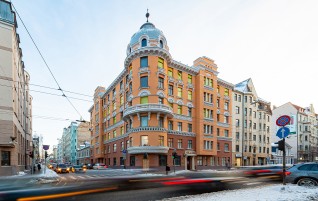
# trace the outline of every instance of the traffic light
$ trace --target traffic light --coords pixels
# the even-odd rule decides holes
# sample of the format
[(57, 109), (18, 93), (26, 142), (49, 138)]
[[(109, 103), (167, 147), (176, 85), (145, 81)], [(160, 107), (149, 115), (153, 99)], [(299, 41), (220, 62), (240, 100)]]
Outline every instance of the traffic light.
[(45, 153), (45, 160), (48, 156), (48, 154), (46, 150)]
[(284, 151), (285, 149), (284, 141), (283, 140), (279, 140), (281, 141), (278, 141), (278, 148), (279, 150)]
[(172, 157), (173, 159), (177, 158), (177, 153), (175, 152), (173, 152)]

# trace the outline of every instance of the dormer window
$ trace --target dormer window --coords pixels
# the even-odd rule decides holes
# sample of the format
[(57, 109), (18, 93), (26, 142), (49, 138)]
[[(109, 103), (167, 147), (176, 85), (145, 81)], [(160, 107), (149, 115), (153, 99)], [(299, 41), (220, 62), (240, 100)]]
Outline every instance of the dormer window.
[(163, 42), (164, 41), (160, 40), (160, 48), (163, 48)]
[(142, 39), (141, 43), (141, 47), (146, 47), (147, 45), (147, 39)]

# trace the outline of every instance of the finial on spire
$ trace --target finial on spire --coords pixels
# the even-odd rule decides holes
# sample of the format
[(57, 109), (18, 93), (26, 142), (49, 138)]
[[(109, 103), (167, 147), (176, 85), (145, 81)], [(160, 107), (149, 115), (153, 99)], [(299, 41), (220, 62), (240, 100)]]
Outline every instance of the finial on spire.
[(147, 17), (147, 21), (148, 23), (148, 19), (150, 15), (148, 12), (148, 8), (147, 7), (146, 19)]

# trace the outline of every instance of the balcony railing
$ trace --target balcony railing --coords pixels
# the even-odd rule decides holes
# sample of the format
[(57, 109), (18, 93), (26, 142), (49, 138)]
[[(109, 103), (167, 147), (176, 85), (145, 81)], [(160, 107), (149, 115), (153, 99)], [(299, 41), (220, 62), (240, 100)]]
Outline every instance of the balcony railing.
[(137, 128), (133, 128), (129, 130), (132, 134), (134, 132), (149, 131), (159, 131), (163, 132), (167, 131), (167, 130), (161, 127), (139, 127)]
[(167, 114), (168, 116), (168, 117), (172, 118), (173, 117), (173, 113), (172, 108), (166, 105), (160, 104), (138, 104), (140, 105), (131, 106), (124, 110), (123, 114), (123, 118), (127, 118), (129, 115), (133, 115), (139, 113), (148, 112), (152, 112), (156, 113), (159, 112), (163, 114)]

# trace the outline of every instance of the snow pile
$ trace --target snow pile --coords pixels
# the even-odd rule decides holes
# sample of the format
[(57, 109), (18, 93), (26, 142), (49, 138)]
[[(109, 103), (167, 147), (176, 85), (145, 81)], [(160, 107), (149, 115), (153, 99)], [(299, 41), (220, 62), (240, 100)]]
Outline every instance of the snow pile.
[(19, 171), (17, 175), (19, 176), (23, 176), (27, 174), (26, 173), (21, 171), (20, 172)]
[(313, 188), (303, 187), (291, 184), (289, 184), (283, 187), (284, 186), (280, 184), (278, 185), (263, 186), (254, 188), (223, 191), (198, 195), (177, 197), (173, 198), (165, 199), (167, 201), (210, 201), (227, 201), (231, 200), (240, 201), (277, 201), (275, 200), (284, 201), (299, 201), (314, 200), (318, 200), (318, 187)]

